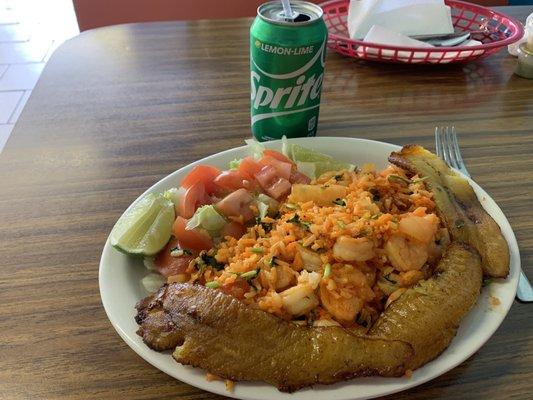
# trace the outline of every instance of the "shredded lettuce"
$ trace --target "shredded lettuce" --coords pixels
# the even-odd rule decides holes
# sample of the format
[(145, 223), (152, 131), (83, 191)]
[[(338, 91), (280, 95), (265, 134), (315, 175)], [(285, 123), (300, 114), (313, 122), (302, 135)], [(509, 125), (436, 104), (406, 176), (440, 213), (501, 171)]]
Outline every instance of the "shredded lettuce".
[(269, 211), (275, 212), (279, 206), (279, 202), (265, 194), (259, 193), (256, 199), (256, 204), (259, 211), (259, 215), (261, 219), (262, 219), (268, 215)]
[(289, 143), (288, 139), (287, 141), (287, 136), (283, 135), (281, 138), (281, 152), (284, 156), (289, 158), (293, 161), (297, 161), (294, 158), (294, 154), (292, 150), (293, 144)]
[(268, 213), (268, 208), (269, 208), (268, 204), (266, 204), (262, 202), (258, 202), (257, 206), (259, 211), (259, 217), (262, 219), (266, 217)]
[(231, 161), (230, 160), (229, 167), (231, 170), (235, 170), (238, 169), (242, 161), (242, 159), (235, 159)]
[(144, 257), (143, 259), (143, 263), (145, 267), (148, 271), (153, 271), (155, 270), (154, 257)]
[(312, 162), (302, 162), (298, 161), (297, 163), (296, 161), (297, 169), (297, 170), (305, 175), (311, 179), (316, 179), (316, 163)]
[(165, 277), (157, 273), (151, 273), (147, 275), (141, 280), (141, 284), (144, 289), (149, 293), (153, 293), (157, 291), (166, 281)]
[(257, 160), (261, 158), (266, 147), (254, 139), (246, 139), (245, 141), (248, 146), (249, 146), (251, 154), (252, 154), (253, 158)]
[(257, 196), (257, 200), (264, 203), (269, 204), (272, 202), (277, 203), (278, 203), (276, 200), (269, 196), (263, 193), (259, 193)]
[(281, 139), (282, 143), (282, 151), (281, 149), (282, 154), (291, 159), (293, 159), (292, 155), (291, 146), (288, 142), (287, 138), (284, 134)]
[(208, 231), (211, 235), (218, 233), (226, 223), (226, 221), (215, 209), (213, 205), (206, 205), (197, 209), (195, 213), (192, 217), (187, 224), (186, 229), (193, 229), (197, 227), (200, 227)]
[(164, 192), (164, 197), (173, 202), (174, 206), (178, 207), (181, 197), (185, 194), (186, 190), (185, 188), (181, 187), (179, 188), (171, 188)]

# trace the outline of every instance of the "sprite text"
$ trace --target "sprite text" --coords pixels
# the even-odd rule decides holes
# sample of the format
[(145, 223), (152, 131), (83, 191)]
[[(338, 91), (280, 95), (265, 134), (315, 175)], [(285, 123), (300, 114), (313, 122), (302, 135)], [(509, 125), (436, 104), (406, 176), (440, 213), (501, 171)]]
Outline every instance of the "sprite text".
[(287, 109), (304, 105), (308, 99), (314, 100), (320, 95), (320, 91), (323, 79), (323, 73), (317, 76), (314, 74), (308, 78), (304, 75), (299, 76), (292, 85), (278, 88), (274, 90), (260, 84), (261, 76), (252, 70), (251, 75), (251, 94), (252, 104), (255, 109), (262, 107), (268, 107), (271, 109)]

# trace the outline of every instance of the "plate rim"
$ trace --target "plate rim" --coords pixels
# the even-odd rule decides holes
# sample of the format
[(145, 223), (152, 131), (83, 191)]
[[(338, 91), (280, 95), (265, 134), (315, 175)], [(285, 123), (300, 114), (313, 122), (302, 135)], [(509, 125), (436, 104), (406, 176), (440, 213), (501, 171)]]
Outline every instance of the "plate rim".
[[(480, 192), (490, 202), (496, 213), (500, 213), (503, 218), (503, 222), (508, 226), (510, 238), (506, 238), (510, 252), (510, 272), (506, 279), (511, 286), (512, 295), (509, 300), (500, 310), (501, 317), (498, 323), (491, 329), (486, 332), (485, 336), (477, 345), (471, 346), (467, 352), (444, 368), (429, 374), (421, 379), (408, 379), (400, 388), (394, 387), (366, 397), (358, 397), (363, 400), (388, 395), (405, 391), (437, 378), (463, 363), (480, 349), (493, 335), (503, 322), (513, 304), (518, 284), (518, 277), (521, 266), (521, 262), (518, 244), (513, 229), (506, 216), (493, 198), (479, 185), (469, 177), (454, 169), (458, 174), (467, 179), (479, 198)], [(130, 339), (129, 333), (125, 332), (106, 305), (107, 294), (103, 292), (103, 278), (105, 266), (105, 260), (110, 252), (116, 251), (111, 245), (108, 235), (100, 257), (98, 279), (100, 298), (107, 317), (116, 331), (124, 342), (138, 355), (151, 365), (175, 379), (202, 390), (228, 397), (240, 399), (260, 400), (271, 397), (248, 395), (239, 395), (234, 391), (230, 392), (226, 390), (223, 382), (214, 381), (199, 385), (194, 376), (177, 376), (179, 371), (158, 363), (153, 354), (161, 355), (165, 353), (156, 352), (142, 343), (138, 343)], [(213, 157), (217, 157), (247, 148), (247, 145), (242, 145), (211, 154), (187, 164), (163, 177), (153, 184), (136, 198), (123, 212), (124, 213), (132, 207), (147, 194), (153, 192), (155, 187), (176, 175), (187, 171)], [(382, 141), (354, 137), (320, 136), (314, 137), (288, 139), (289, 142), (332, 140), (338, 139), (390, 147), (391, 151), (399, 151), (402, 146)], [(309, 391), (328, 392), (328, 399), (349, 399), (345, 396), (335, 396), (334, 392), (337, 385), (356, 385), (357, 380), (366, 378), (356, 378), (331, 385), (317, 385), (289, 394), (296, 400), (298, 394), (304, 394)], [(266, 387), (274, 386), (255, 381), (253, 382), (239, 382), (238, 386), (248, 386), (255, 388), (257, 392)], [(266, 147), (274, 147), (282, 141), (277, 140), (263, 143)], [(435, 360), (439, 359), (452, 344), (455, 337), (450, 344)], [(281, 398), (288, 393), (277, 392)], [(431, 361), (420, 367), (417, 371), (427, 366)], [(477, 303), (483, 295), (483, 290), (478, 297)], [(486, 210), (492, 218), (494, 214)], [(513, 255), (517, 257), (513, 265)], [(176, 365), (191, 368), (180, 364), (176, 362)], [(380, 378), (390, 380), (396, 378)], [(502, 231), (505, 227), (499, 226)]]

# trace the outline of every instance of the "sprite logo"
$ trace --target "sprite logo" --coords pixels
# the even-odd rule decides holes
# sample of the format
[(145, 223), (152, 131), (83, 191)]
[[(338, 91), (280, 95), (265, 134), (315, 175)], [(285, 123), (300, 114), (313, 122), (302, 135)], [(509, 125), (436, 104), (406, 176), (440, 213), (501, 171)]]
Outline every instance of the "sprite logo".
[[(317, 51), (313, 54), (315, 46), (290, 47), (272, 46), (255, 39), (254, 44), (257, 49), (251, 56), (251, 80), (252, 126), (258, 121), (281, 116), (298, 113), (318, 108), (320, 104), (320, 95), (324, 73), (325, 41), (319, 46)], [(267, 57), (272, 61), (271, 57), (275, 57), (275, 64), (293, 64), (299, 60), (301, 65), (283, 73), (272, 73), (267, 71), (259, 65), (259, 59)], [(301, 66), (302, 58), (308, 58), (307, 62)]]

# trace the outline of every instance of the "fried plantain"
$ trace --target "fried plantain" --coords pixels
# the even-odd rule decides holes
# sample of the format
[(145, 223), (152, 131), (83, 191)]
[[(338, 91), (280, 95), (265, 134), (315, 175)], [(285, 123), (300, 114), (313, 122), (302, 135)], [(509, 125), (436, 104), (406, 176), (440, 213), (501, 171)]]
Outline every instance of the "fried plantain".
[(411, 344), (415, 351), (415, 356), (409, 361), (408, 368), (413, 370), (437, 357), (449, 344), (455, 335), (461, 319), (477, 300), (482, 285), (482, 273), (480, 257), (475, 250), (471, 249), (466, 245), (454, 242), (450, 244), (436, 268), (435, 274), (430, 279), (420, 282), (415, 286), (404, 293), (384, 311), (372, 327), (369, 333), (378, 337), (405, 341)]
[(385, 376), (401, 376), (413, 355), (412, 347), (405, 342), (357, 335), (339, 327), (306, 327), (282, 320), (270, 314), (248, 306), (232, 297), (221, 292), (198, 285), (184, 284), (172, 284), (161, 288), (157, 294), (139, 302), (137, 320), (140, 326), (138, 333), (149, 347), (159, 350), (176, 347), (173, 356), (180, 363), (202, 368), (223, 378), (235, 380), (258, 380), (277, 386), (279, 390), (288, 392), (317, 383), (330, 384), (358, 376), (378, 375)]
[(483, 208), (468, 181), (453, 171), (436, 155), (417, 145), (403, 146), (401, 152), (394, 152), (389, 156), (389, 161), (394, 164), (426, 179), (426, 184), (433, 193), (439, 214), (451, 234), (452, 239), (469, 244), (478, 251), (481, 256), (484, 274), (493, 277), (506, 277), (509, 272), (509, 250), (508, 245), (498, 225)]
[(392, 153), (389, 159), (392, 163), (426, 179), (429, 189), (433, 192), (439, 214), (452, 236), (452, 242), (436, 267), (434, 275), (406, 291), (384, 311), (369, 331), (369, 335), (361, 336), (340, 327), (302, 327), (251, 307), (221, 292), (198, 285), (184, 284), (165, 285), (157, 293), (138, 302), (136, 321), (140, 326), (137, 332), (148, 346), (158, 351), (174, 349), (173, 357), (180, 363), (202, 368), (225, 379), (264, 381), (288, 392), (317, 383), (328, 384), (346, 380), (356, 376), (400, 376), (409, 369), (414, 370), (438, 356), (449, 344), (455, 335), (461, 319), (475, 303), (480, 291), (483, 273), (496, 277), (507, 276), (509, 268), (509, 250), (498, 226), (483, 209), (468, 182), (452, 171), (436, 156), (419, 146), (406, 146), (400, 152)]

